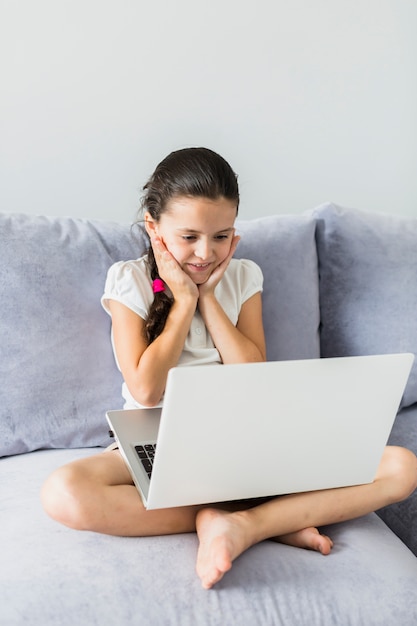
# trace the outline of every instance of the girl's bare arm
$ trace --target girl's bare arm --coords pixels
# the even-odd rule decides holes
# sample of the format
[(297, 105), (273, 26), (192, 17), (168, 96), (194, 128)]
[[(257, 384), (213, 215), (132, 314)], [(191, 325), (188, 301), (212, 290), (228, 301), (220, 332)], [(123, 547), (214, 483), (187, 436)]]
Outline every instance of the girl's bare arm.
[(180, 357), (196, 306), (195, 297), (174, 302), (167, 319), (165, 327), (161, 334), (148, 346), (143, 333), (144, 321), (141, 317), (124, 305), (114, 300), (108, 301), (112, 319), (113, 339), (117, 358), (123, 377), (131, 394), (140, 404), (147, 406), (153, 406), (159, 403), (164, 392), (169, 368), (176, 366)]
[(221, 356), (223, 363), (239, 363), (263, 361), (266, 359), (266, 351), (262, 317), (262, 306), (261, 293), (256, 293), (244, 303), (239, 314), (237, 325), (233, 324), (216, 298), (215, 289), (225, 272), (233, 256), (239, 241), (240, 237), (235, 235), (232, 240), (229, 255), (216, 269), (206, 282), (199, 286), (199, 309), (213, 341)]
[(255, 294), (244, 303), (240, 312), (238, 322), (236, 326), (232, 323), (213, 294), (200, 296), (199, 303), (199, 309), (215, 345), (221, 356), (223, 363), (239, 363), (265, 361), (266, 355), (265, 341), (262, 320), (262, 311), (261, 292)]

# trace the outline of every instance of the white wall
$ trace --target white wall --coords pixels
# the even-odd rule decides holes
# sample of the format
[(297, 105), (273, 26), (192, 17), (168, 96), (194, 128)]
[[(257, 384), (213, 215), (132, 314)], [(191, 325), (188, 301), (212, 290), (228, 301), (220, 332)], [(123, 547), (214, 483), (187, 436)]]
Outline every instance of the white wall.
[(140, 188), (158, 161), (173, 149), (191, 145), (207, 145), (223, 154), (239, 174), (242, 195), (241, 216), (246, 218), (275, 213), (301, 212), (329, 199), (352, 207), (417, 216), (417, 80), (417, 3), (413, 0), (267, 0), (60, 0), (0, 0), (1, 97), (0, 102), (0, 210), (131, 221), (135, 215)]

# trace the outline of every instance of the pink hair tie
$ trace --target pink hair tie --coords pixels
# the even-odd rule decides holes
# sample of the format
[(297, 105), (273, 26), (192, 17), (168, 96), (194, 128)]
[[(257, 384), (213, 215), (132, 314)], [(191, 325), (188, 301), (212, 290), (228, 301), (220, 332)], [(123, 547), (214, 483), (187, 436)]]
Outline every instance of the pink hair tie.
[(152, 284), (153, 293), (157, 293), (165, 291), (165, 285), (163, 281), (160, 279), (158, 278), (154, 280)]

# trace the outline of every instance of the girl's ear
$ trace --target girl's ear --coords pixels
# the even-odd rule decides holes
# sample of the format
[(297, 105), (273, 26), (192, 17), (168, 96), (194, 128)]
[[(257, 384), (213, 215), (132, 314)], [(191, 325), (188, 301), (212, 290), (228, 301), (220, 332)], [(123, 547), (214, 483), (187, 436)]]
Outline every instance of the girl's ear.
[(144, 217), (145, 221), (145, 227), (148, 234), (151, 239), (157, 234), (157, 229), (158, 225), (157, 223), (152, 217), (149, 212), (147, 212)]

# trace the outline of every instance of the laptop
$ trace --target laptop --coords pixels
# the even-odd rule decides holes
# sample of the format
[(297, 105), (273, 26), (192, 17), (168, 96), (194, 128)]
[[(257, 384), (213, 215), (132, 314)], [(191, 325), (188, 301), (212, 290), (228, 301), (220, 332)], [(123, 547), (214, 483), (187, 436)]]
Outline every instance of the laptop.
[(171, 369), (168, 376), (163, 408), (108, 411), (106, 415), (111, 430), (147, 509), (155, 509), (254, 498), (368, 483), (373, 481), (397, 412), (415, 355), (409, 353), (225, 365), (182, 366)]

